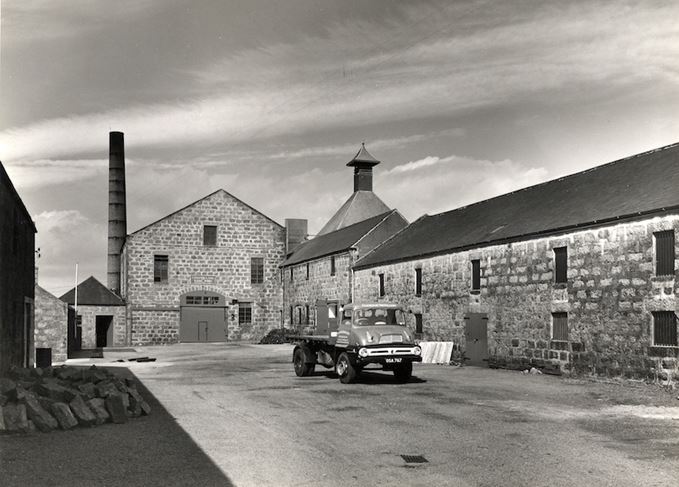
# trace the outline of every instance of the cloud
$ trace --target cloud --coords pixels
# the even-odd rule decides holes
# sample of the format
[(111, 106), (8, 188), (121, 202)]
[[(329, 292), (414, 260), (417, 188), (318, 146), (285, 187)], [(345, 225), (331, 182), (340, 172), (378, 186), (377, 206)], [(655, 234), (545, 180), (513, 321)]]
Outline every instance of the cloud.
[(37, 231), (36, 244), (40, 249), (40, 258), (35, 262), (39, 269), (38, 283), (56, 295), (60, 295), (73, 287), (75, 264), (79, 263), (79, 282), (92, 274), (105, 284), (106, 270), (105, 266), (107, 251), (106, 245), (107, 233), (107, 222), (95, 222), (91, 220), (78, 210), (69, 210), (45, 211), (34, 216)]
[(387, 204), (398, 209), (411, 221), (425, 213), (432, 214), (442, 212), (545, 181), (550, 176), (547, 170), (541, 167), (531, 167), (526, 164), (509, 160), (490, 161), (452, 155), (447, 157), (431, 156), (399, 166), (385, 173), (375, 183), (376, 193), (382, 197)]
[(58, 160), (40, 159), (33, 162), (21, 161), (6, 165), (7, 171), (16, 186), (25, 189), (32, 189), (58, 185), (86, 180), (95, 177), (103, 177), (107, 173), (108, 161), (101, 159), (79, 160)]
[(485, 13), (476, 29), (451, 21), (453, 14), (464, 14), (463, 7), (404, 7), (400, 24), (393, 19), (377, 22), (347, 22), (328, 27), (326, 36), (298, 37), (294, 42), (240, 51), (197, 72), (196, 83), (204, 85), (203, 96), (150, 105), (141, 104), (95, 113), (50, 119), (23, 126), (10, 128), (0, 134), (0, 156), (9, 161), (62, 157), (102, 150), (102, 135), (113, 125), (126, 131), (130, 148), (158, 149), (198, 144), (228, 146), (255, 141), (262, 143), (275, 137), (336, 131), (356, 127), (459, 114), (472, 108), (524, 102), (554, 104), (585, 103), (590, 99), (609, 97), (623, 90), (630, 97), (652, 85), (657, 89), (671, 89), (679, 80), (674, 64), (679, 55), (679, 31), (674, 20), (679, 13), (673, 3), (650, 8), (624, 8), (603, 4), (578, 3), (577, 7), (547, 5), (515, 12), (507, 7), (498, 7), (498, 13)]

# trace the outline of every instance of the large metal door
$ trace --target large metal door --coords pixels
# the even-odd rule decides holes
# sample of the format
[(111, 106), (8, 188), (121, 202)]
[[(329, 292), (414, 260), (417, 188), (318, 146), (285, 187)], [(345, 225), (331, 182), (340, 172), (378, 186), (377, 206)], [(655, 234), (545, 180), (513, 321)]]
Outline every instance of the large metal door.
[(227, 340), (228, 309), (225, 304), (225, 298), (216, 293), (207, 291), (195, 291), (182, 296), (181, 301), (180, 326), (179, 341), (184, 342), (222, 342)]
[(180, 342), (215, 342), (226, 341), (226, 332), (225, 307), (193, 307), (183, 306), (181, 309)]
[(487, 327), (488, 318), (486, 313), (470, 313), (465, 319), (465, 338), (466, 344), (465, 351), (465, 355), (467, 359), (466, 363), (470, 365), (480, 365), (487, 366), (488, 354)]

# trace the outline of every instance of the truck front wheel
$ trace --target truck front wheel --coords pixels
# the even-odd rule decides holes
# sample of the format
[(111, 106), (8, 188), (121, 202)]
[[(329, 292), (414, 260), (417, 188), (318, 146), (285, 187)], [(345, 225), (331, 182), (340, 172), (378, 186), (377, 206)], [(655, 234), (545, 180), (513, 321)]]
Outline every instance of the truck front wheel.
[(307, 358), (310, 351), (303, 347), (297, 347), (293, 354), (293, 363), (295, 372), (297, 376), (301, 377), (308, 376), (312, 375), (315, 369), (315, 363), (309, 363)]
[(338, 375), (341, 382), (345, 384), (351, 383), (356, 379), (357, 371), (351, 360), (349, 356), (346, 352), (342, 352), (339, 356), (337, 360), (336, 367), (336, 371)]
[(406, 361), (402, 363), (395, 366), (393, 370), (394, 375), (397, 381), (404, 383), (410, 379), (412, 375), (412, 361)]

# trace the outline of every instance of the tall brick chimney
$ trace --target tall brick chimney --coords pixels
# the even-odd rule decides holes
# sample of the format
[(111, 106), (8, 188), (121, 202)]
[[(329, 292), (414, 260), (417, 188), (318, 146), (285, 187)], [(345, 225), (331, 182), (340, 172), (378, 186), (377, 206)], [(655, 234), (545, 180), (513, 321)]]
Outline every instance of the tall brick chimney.
[(381, 162), (377, 160), (366, 150), (364, 142), (356, 156), (346, 165), (350, 167), (354, 167), (354, 192), (359, 191), (373, 191), (372, 170), (373, 167)]
[(108, 248), (107, 271), (107, 282), (109, 289), (118, 294), (120, 293), (121, 251), (126, 235), (126, 201), (125, 176), (124, 134), (120, 132), (109, 132), (109, 190), (108, 213)]

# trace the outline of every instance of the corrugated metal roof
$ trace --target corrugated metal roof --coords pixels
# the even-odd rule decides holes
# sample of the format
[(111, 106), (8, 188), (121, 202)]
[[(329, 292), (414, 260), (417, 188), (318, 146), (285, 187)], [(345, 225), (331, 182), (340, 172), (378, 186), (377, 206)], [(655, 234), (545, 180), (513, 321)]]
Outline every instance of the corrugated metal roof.
[(355, 268), (362, 268), (391, 262), (444, 253), (457, 249), (469, 248), (496, 242), (516, 240), (542, 234), (555, 233), (575, 228), (658, 211), (679, 206), (679, 144), (673, 144), (550, 181), (450, 211), (430, 216), (426, 215), (358, 261)]
[(324, 235), (350, 225), (360, 222), (377, 215), (390, 211), (390, 209), (376, 194), (371, 191), (355, 191), (318, 233), (318, 235)]
[[(114, 293), (107, 288), (91, 275), (90, 277), (78, 285), (78, 305), (124, 306), (124, 302)], [(70, 305), (75, 303), (75, 287), (59, 298)]]
[(281, 267), (292, 265), (348, 250), (353, 246), (364, 236), (390, 215), (397, 210), (393, 210), (373, 217), (330, 233), (318, 236), (298, 246), (294, 251), (281, 265)]

